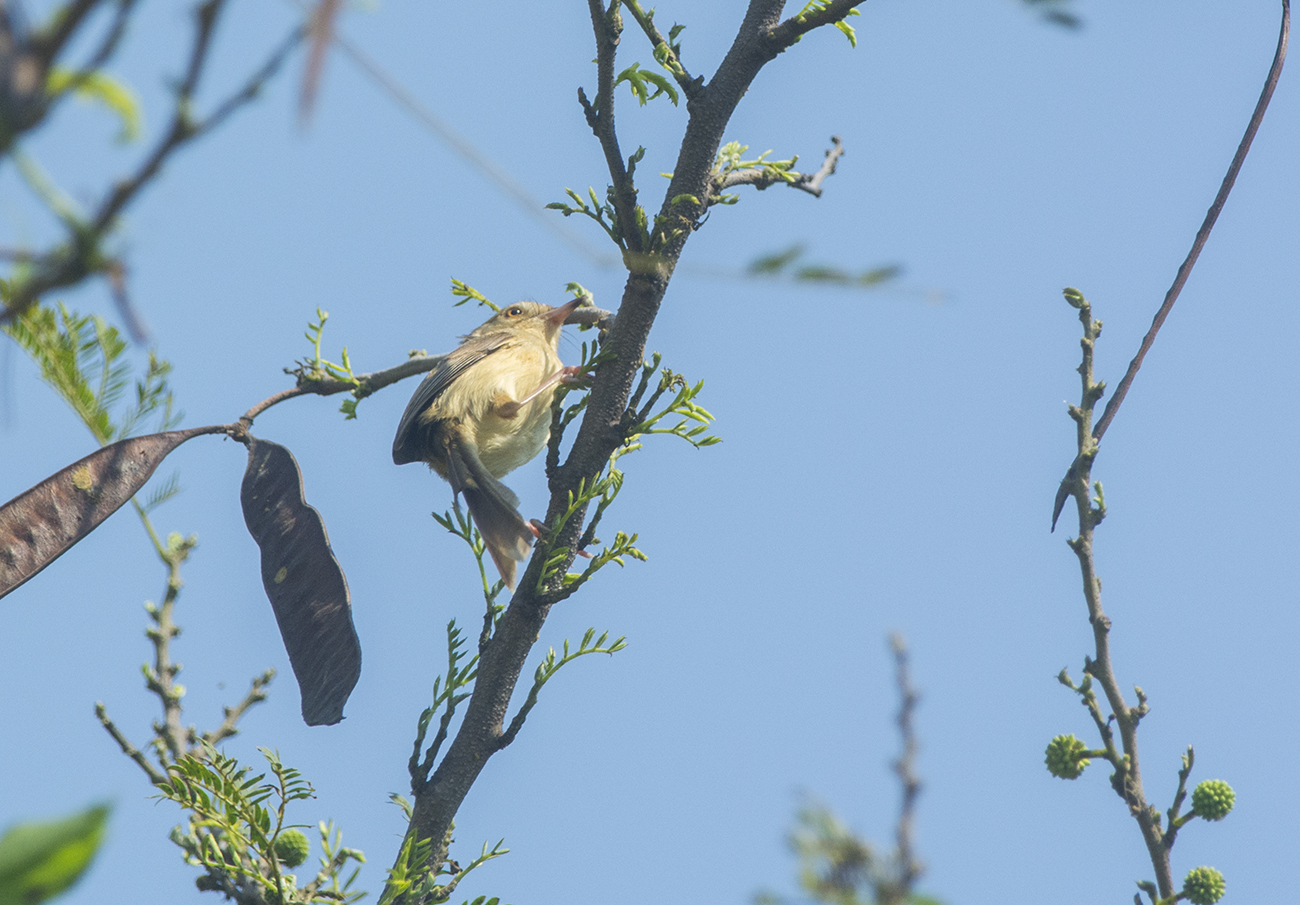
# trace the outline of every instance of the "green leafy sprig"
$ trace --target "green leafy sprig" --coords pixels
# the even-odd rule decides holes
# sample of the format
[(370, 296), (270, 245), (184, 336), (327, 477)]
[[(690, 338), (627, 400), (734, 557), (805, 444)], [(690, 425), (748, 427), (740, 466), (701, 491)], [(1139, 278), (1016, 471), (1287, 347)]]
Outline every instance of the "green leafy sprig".
[(661, 95), (667, 95), (675, 107), (678, 103), (679, 96), (671, 81), (657, 72), (641, 70), (638, 63), (634, 63), (619, 74), (614, 81), (615, 88), (624, 82), (628, 83), (633, 95), (641, 106)]
[(364, 395), (361, 382), (353, 372), (347, 347), (342, 347), (340, 363), (334, 363), (324, 358), (321, 353), (321, 343), (324, 328), (330, 314), (319, 307), (315, 310), (317, 319), (309, 323), (304, 336), (312, 344), (312, 357), (303, 361), (296, 361), (294, 367), (285, 369), (285, 373), (297, 378), (299, 387), (309, 387), (312, 383), (327, 380), (344, 382), (352, 386), (351, 397), (342, 402), (340, 410), (345, 416), (345, 420), (355, 420), (357, 404)]
[(288, 904), (356, 901), (363, 894), (348, 892), (357, 871), (340, 885), (337, 879), (349, 861), (364, 862), (363, 854), (341, 846), (339, 834), (329, 825), (321, 824), (322, 846), (326, 853), (319, 876), (299, 889), (295, 875), (284, 873), (275, 849), (278, 837), (293, 826), (285, 822), (288, 804), (315, 797), (313, 788), (296, 769), (285, 766), (274, 751), (259, 747), (273, 778), (266, 782), (266, 773), (249, 777), (250, 768), (204, 744), (201, 756), (186, 754), (168, 766), (166, 779), (158, 785), (159, 797), (173, 801), (190, 813), (188, 828), (174, 827), (170, 838), (184, 851), (187, 862), (205, 869), (206, 874), (197, 881), (200, 889), (220, 891), (237, 901), (267, 901)]
[[(427, 782), (438, 753), (447, 736), (452, 719), (459, 704), (470, 696), (470, 688), (477, 676), (478, 654), (474, 655), (461, 665), (468, 653), (464, 650), (465, 638), (453, 619), (446, 626), (448, 663), (446, 678), (439, 676), (435, 678), (432, 704), (421, 713), (417, 723), (417, 733), (408, 766), (411, 779), (412, 793), (418, 796)], [(440, 708), (442, 712), (436, 736), (421, 759), (420, 755), (432, 718)]]
[[(823, 13), (831, 6), (831, 0), (810, 0), (794, 18), (801, 23), (805, 23), (811, 13)], [(860, 15), (859, 11), (855, 8), (848, 11), (843, 18), (833, 23), (834, 27), (843, 33), (852, 47), (856, 48), (857, 43), (855, 29), (846, 22), (847, 17)]]
[(460, 306), (472, 300), (483, 306), (490, 308), (494, 312), (500, 312), (500, 308), (479, 291), (460, 280), (452, 278), (452, 295), (461, 300), (454, 303), (455, 306)]
[(612, 642), (608, 642), (608, 631), (596, 637), (594, 628), (588, 628), (576, 650), (571, 650), (569, 640), (565, 639), (559, 655), (552, 646), (534, 673), (534, 680), (526, 700), (514, 717), (502, 737), (498, 747), (504, 748), (512, 742), (522, 727), (529, 713), (536, 704), (542, 687), (563, 667), (584, 656), (601, 653), (611, 655), (627, 647), (625, 637), (621, 636)]
[(144, 374), (136, 380), (134, 399), (115, 419), (113, 411), (123, 399), (131, 383), (132, 364), (124, 356), (128, 347), (120, 332), (97, 315), (80, 315), (60, 303), (57, 309), (35, 304), (14, 320), (0, 326), (39, 366), (42, 379), (64, 400), (102, 446), (131, 435), (142, 421), (157, 413), (159, 430), (167, 430), (179, 423), (182, 415), (174, 410), (173, 395), (168, 380), (173, 366), (150, 351)]

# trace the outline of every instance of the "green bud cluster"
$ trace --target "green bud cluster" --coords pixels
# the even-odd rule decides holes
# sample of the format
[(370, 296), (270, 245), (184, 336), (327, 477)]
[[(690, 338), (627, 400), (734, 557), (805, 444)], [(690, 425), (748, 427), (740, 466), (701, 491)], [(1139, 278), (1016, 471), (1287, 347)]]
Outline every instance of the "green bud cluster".
[(1207, 780), (1198, 784), (1192, 794), (1193, 812), (1198, 816), (1210, 821), (1222, 820), (1232, 809), (1235, 802), (1235, 793), (1227, 782), (1220, 780)]
[(1055, 736), (1047, 747), (1045, 760), (1048, 770), (1055, 777), (1072, 780), (1080, 776), (1091, 760), (1083, 756), (1088, 749), (1084, 743), (1071, 734)]
[(1223, 875), (1218, 871), (1211, 867), (1202, 866), (1190, 871), (1184, 880), (1183, 893), (1193, 905), (1214, 905), (1224, 894), (1226, 886)]
[(297, 867), (305, 861), (309, 852), (309, 841), (305, 834), (295, 829), (290, 829), (282, 832), (275, 840), (274, 849), (276, 857), (284, 864), (289, 867)]

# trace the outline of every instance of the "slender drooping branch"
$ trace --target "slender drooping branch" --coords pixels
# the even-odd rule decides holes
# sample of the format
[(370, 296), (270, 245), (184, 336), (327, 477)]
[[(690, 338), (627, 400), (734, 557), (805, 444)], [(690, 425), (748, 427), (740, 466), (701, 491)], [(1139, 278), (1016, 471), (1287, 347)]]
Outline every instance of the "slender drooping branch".
[(1210, 207), (1187, 255), (1177, 272), (1174, 280), (1136, 354), (1094, 429), (1094, 438), (1100, 440), (1113, 419), (1146, 355), (1184, 286), (1234, 185), (1239, 171), (1245, 159), (1264, 116), (1283, 68), (1289, 39), (1289, 0), (1282, 0), (1283, 11), (1277, 47), (1265, 83), (1246, 129), (1214, 200)]
[[(706, 199), (715, 159), (731, 115), (761, 68), (788, 45), (771, 36), (779, 24), (784, 0), (752, 0), (731, 49), (711, 80), (690, 104), (685, 135), (656, 226), (662, 238), (652, 253), (624, 255), (629, 274), (617, 316), (602, 338), (603, 361), (596, 370), (584, 416), (566, 461), (548, 470), (551, 498), (545, 524), (550, 527), (564, 513), (573, 513), (546, 543), (540, 543), (490, 641), (482, 648), (476, 681), (461, 724), (441, 762), (414, 800), (410, 837), (430, 845), (425, 867), (436, 871), (447, 859), (449, 832), (460, 804), (489, 758), (500, 749), (511, 699), (525, 661), (545, 621), (584, 532), (586, 505), (570, 510), (570, 494), (577, 498), (580, 485), (596, 479), (626, 435), (632, 420), (627, 405), (632, 386), (642, 368), (647, 340), (674, 268), (694, 223), (692, 207), (675, 199), (684, 194)], [(617, 0), (607, 9), (597, 0), (589, 0), (597, 44), (599, 85), (596, 104), (585, 104), (589, 122), (604, 149), (624, 238), (635, 232), (635, 192), (618, 147), (612, 116), (613, 62), (618, 36)], [(551, 551), (562, 548), (561, 561), (548, 567)], [(544, 567), (551, 577), (539, 588)], [(841, 4), (847, 13), (856, 3)]]
[[(1099, 442), (1113, 420), (1159, 331), (1180, 294), (1212, 230), (1232, 188), (1264, 116), (1281, 73), (1288, 48), (1290, 19), (1289, 0), (1282, 0), (1282, 16), (1277, 46), (1265, 83), (1241, 141), (1187, 256), (1178, 269), (1175, 278), (1127, 370), (1092, 431), (1093, 437)], [(1077, 478), (1076, 471), (1081, 464), (1076, 460), (1061, 483), (1054, 501), (1052, 523), (1053, 530), (1068, 496), (1067, 485)]]
[[(1187, 818), (1178, 817), (1192, 763), (1192, 750), (1184, 757), (1174, 804), (1168, 811), (1169, 825), (1162, 828), (1160, 812), (1148, 803), (1143, 786), (1137, 736), (1138, 725), (1149, 709), (1143, 689), (1135, 686), (1136, 706), (1128, 706), (1114, 671), (1109, 641), (1112, 623), (1101, 605), (1101, 584), (1094, 557), (1094, 532), (1107, 513), (1101, 483), (1092, 481), (1092, 470), (1102, 436), (1113, 419), (1160, 328), (1181, 291), (1229, 193), (1267, 107), (1285, 59), (1289, 33), (1289, 1), (1283, 0), (1282, 20), (1277, 48), (1266, 82), (1244, 136), (1212, 205), (1152, 324), (1119, 387), (1094, 427), (1095, 408), (1106, 389), (1094, 376), (1094, 351), (1103, 324), (1092, 317), (1090, 305), (1078, 290), (1066, 289), (1065, 299), (1078, 310), (1083, 329), (1080, 403), (1068, 410), (1077, 427), (1076, 456), (1058, 490), (1053, 510), (1053, 527), (1067, 499), (1074, 497), (1079, 521), (1079, 534), (1068, 542), (1079, 562), (1085, 599), (1094, 637), (1094, 654), (1084, 659), (1085, 680), (1076, 686), (1063, 669), (1058, 679), (1081, 696), (1104, 742), (1102, 751), (1078, 751), (1075, 758), (1078, 769), (1091, 757), (1103, 757), (1112, 767), (1111, 784), (1139, 826), (1157, 879), (1154, 887), (1147, 881), (1139, 884), (1154, 901), (1173, 902), (1176, 894), (1169, 857), (1177, 832)], [(1092, 688), (1093, 681), (1100, 686), (1112, 713), (1106, 716)], [(1119, 734), (1119, 747), (1115, 743), (1112, 721)]]

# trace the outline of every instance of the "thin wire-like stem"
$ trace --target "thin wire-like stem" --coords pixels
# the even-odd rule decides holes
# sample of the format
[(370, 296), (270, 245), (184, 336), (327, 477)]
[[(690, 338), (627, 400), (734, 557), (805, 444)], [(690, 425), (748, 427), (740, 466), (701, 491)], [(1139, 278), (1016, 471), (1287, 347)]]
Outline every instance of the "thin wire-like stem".
[(1105, 408), (1093, 431), (1093, 436), (1100, 440), (1113, 420), (1160, 329), (1181, 292), (1212, 230), (1233, 186), (1264, 116), (1280, 76), (1287, 52), (1290, 20), (1289, 0), (1282, 0), (1282, 19), (1275, 55), (1263, 88), (1247, 127), (1215, 198), (1166, 296), (1128, 369)]

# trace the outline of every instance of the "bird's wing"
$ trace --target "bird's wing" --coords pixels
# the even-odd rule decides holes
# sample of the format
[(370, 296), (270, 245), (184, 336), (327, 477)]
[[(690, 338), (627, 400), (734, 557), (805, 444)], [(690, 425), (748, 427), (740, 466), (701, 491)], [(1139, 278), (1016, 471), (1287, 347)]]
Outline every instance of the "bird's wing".
[(460, 346), (444, 357), (419, 385), (408, 404), (399, 423), (393, 446), (393, 461), (398, 465), (425, 460), (426, 454), (428, 425), (420, 422), (419, 417), (464, 371), (506, 345), (510, 340), (510, 334), (497, 333), (478, 337), (469, 337)]

